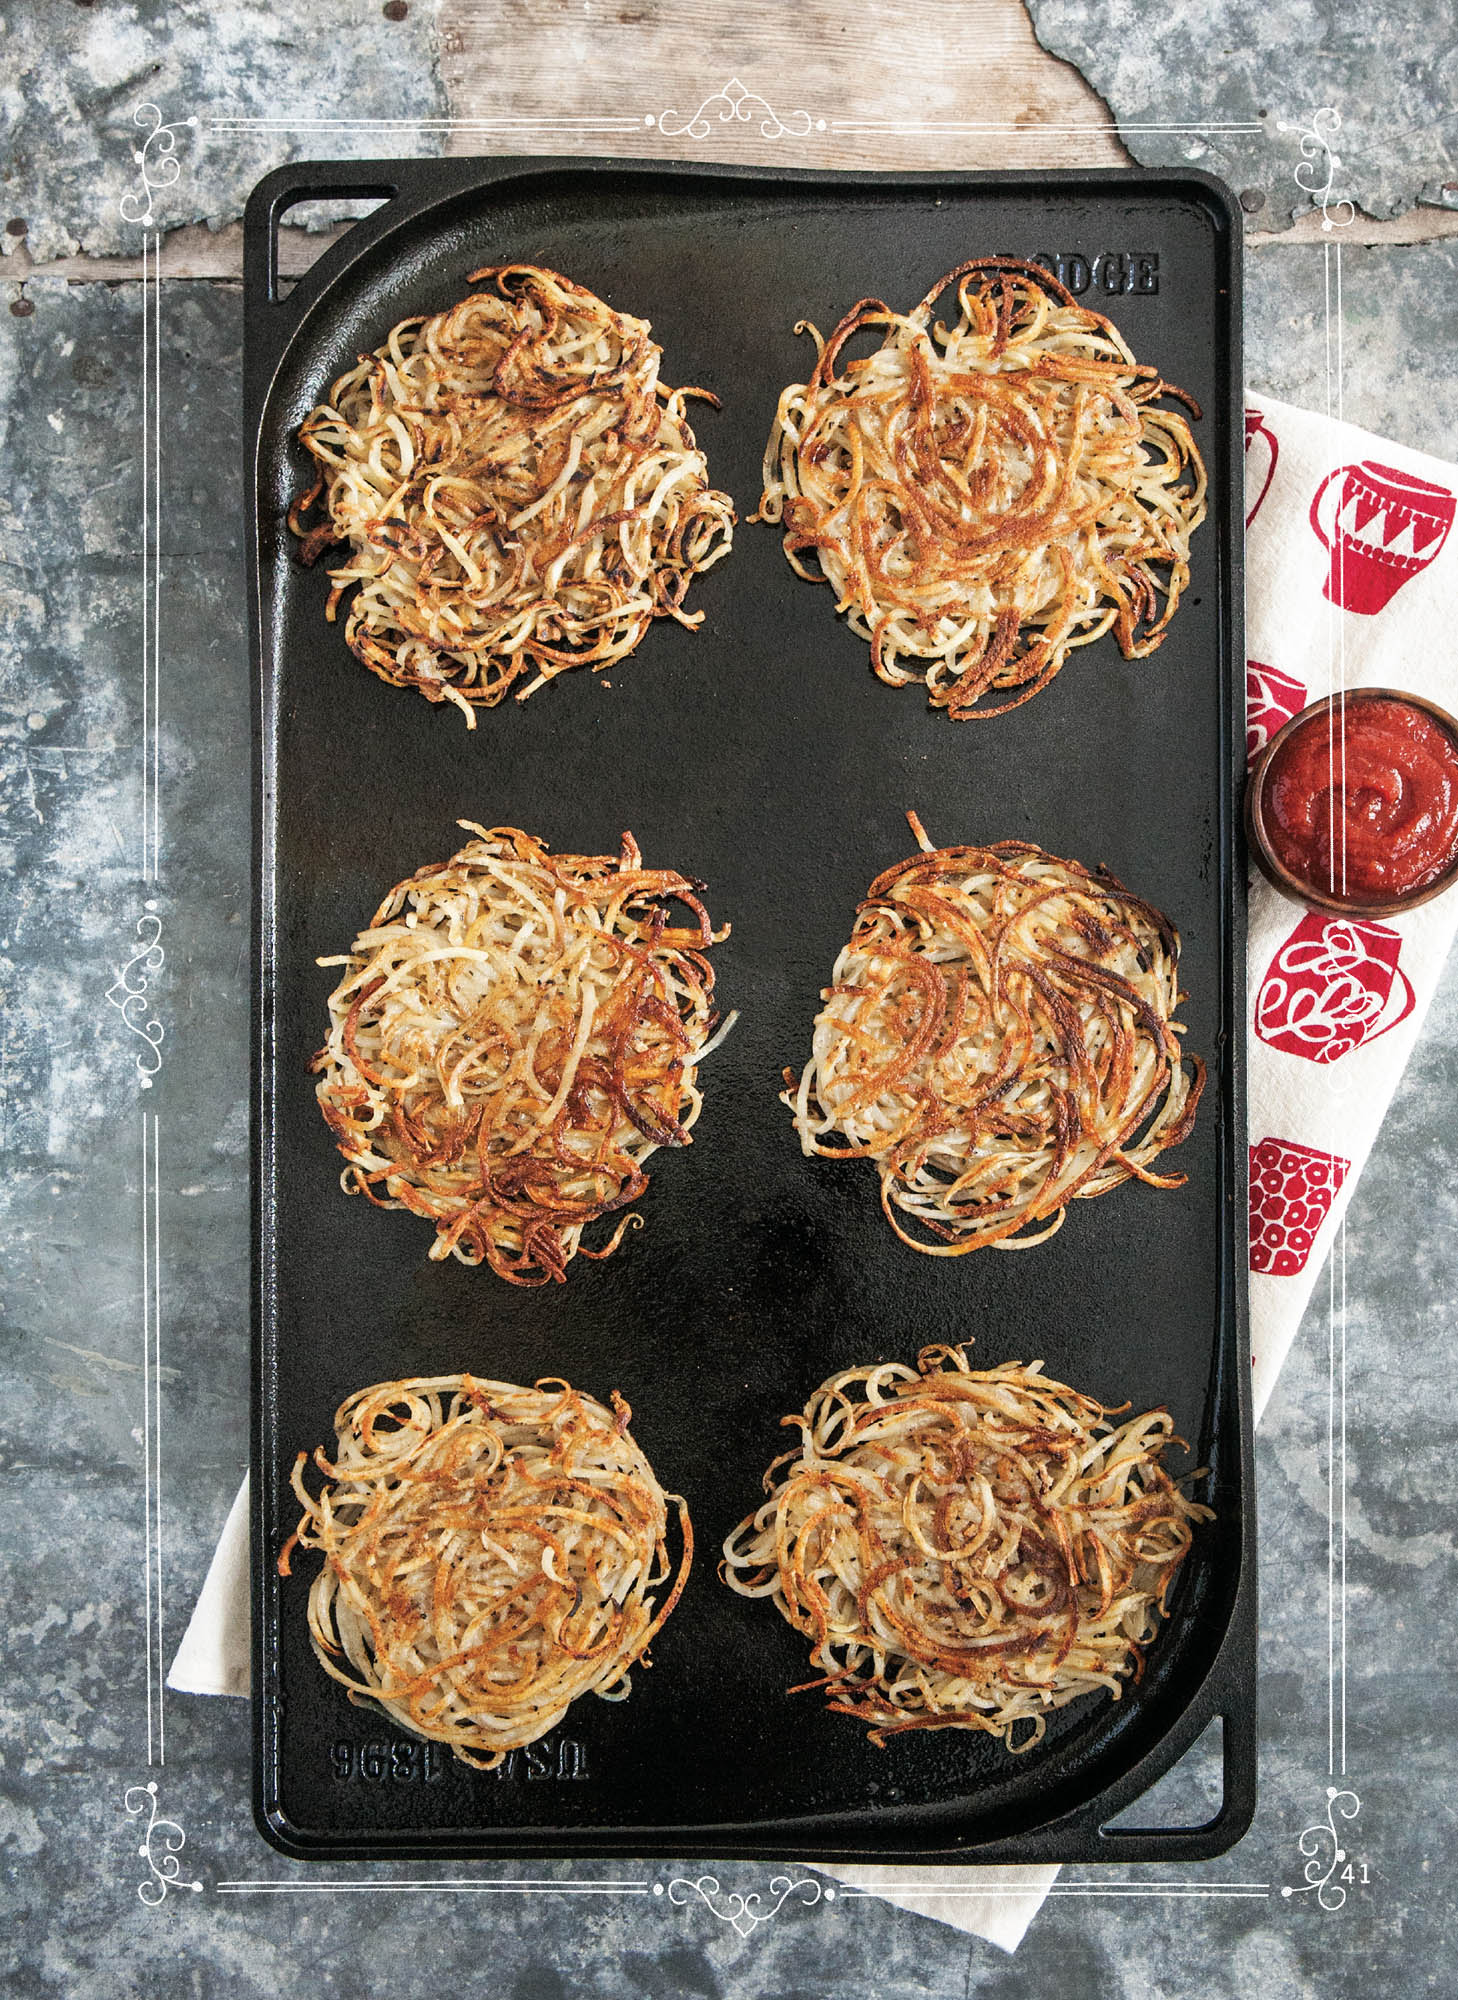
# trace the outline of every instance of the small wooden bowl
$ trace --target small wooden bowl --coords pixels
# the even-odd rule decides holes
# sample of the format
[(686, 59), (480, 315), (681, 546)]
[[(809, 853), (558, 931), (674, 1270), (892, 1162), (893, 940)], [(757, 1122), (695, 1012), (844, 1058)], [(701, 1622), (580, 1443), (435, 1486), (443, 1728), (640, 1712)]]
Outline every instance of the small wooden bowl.
[(1276, 750), (1297, 730), (1333, 708), (1383, 699), (1421, 710), (1431, 717), (1458, 747), (1458, 720), (1431, 700), (1398, 689), (1366, 688), (1324, 698), (1311, 704), (1287, 721), (1262, 749), (1250, 771), (1245, 792), (1245, 825), (1251, 852), (1264, 877), (1284, 896), (1309, 908), (1339, 915), (1382, 917), (1404, 914), (1437, 897), (1458, 882), (1458, 849), (1439, 877), (1400, 895), (1336, 895), (1310, 885), (1285, 867), (1272, 847), (1264, 818), (1264, 793), (1266, 777)]

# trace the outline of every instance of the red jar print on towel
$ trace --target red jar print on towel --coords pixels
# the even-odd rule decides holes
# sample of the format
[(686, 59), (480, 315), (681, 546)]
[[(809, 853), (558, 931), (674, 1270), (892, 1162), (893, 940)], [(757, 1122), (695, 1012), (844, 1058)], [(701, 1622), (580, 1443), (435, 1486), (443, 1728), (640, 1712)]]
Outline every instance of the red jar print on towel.
[(1246, 526), (1250, 525), (1257, 515), (1269, 489), (1279, 456), (1279, 444), (1274, 434), (1266, 425), (1262, 412), (1246, 408), (1245, 417), (1246, 502)]
[(1278, 669), (1250, 659), (1247, 663), (1247, 759), (1250, 764), (1283, 724), (1308, 704), (1305, 686)]
[(1455, 496), (1448, 490), (1371, 460), (1336, 468), (1318, 487), (1309, 512), (1312, 529), (1330, 553), (1330, 571), (1323, 588), (1328, 599), (1351, 612), (1377, 614), (1403, 585), (1435, 559), (1445, 541), (1455, 515)]
[(1283, 1276), (1296, 1275), (1305, 1267), (1317, 1235), (1350, 1168), (1350, 1161), (1295, 1142), (1268, 1137), (1250, 1148), (1250, 1268), (1253, 1273)]
[(1284, 1052), (1323, 1064), (1334, 1063), (1351, 1050), (1389, 1031), (1410, 1015), (1416, 1002), (1413, 987), (1399, 965), (1401, 937), (1385, 925), (1312, 912), (1304, 916), (1275, 954), (1265, 974), (1256, 1003), (1255, 1026), (1259, 1038)]

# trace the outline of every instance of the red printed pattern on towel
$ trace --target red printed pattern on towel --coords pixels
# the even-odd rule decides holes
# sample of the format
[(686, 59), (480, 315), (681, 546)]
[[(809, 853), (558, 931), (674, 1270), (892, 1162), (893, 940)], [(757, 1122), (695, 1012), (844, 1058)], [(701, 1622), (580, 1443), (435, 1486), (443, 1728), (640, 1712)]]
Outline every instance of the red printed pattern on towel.
[(1248, 659), (1246, 687), (1247, 727), (1247, 763), (1251, 762), (1285, 723), (1307, 705), (1307, 694), (1304, 685), (1278, 669), (1258, 661)]
[(1296, 1275), (1305, 1267), (1317, 1236), (1350, 1169), (1350, 1161), (1292, 1141), (1267, 1136), (1250, 1149), (1250, 1268), (1254, 1273), (1287, 1276)]
[(1257, 1037), (1283, 1052), (1327, 1065), (1400, 1024), (1413, 1012), (1416, 993), (1399, 963), (1402, 941), (1397, 932), (1384, 925), (1308, 912), (1274, 954), (1262, 982), (1254, 1011)]
[[(1246, 506), (1246, 526), (1250, 526), (1259, 512), (1271, 485), (1279, 455), (1279, 445), (1275, 434), (1269, 429), (1261, 412), (1248, 408), (1245, 412)], [(1258, 488), (1252, 499), (1252, 487), (1258, 483)]]
[[(1373, 460), (1336, 467), (1319, 485), (1311, 503), (1309, 523), (1330, 556), (1329, 574), (1322, 588), (1328, 600), (1350, 611), (1372, 616), (1383, 609), (1398, 590), (1435, 559), (1445, 541), (1455, 515), (1455, 495), (1446, 489)], [(1335, 486), (1335, 503), (1322, 504)]]

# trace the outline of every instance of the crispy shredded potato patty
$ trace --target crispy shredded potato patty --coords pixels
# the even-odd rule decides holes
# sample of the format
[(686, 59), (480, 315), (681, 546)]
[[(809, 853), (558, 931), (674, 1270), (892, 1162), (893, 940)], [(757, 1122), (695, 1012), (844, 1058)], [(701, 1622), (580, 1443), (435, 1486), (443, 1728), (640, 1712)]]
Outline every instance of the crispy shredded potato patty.
[[(1084, 307), (1040, 265), (987, 256), (956, 267), (907, 315), (873, 299), (859, 301), (825, 340), (805, 321), (819, 353), (810, 381), (785, 388), (766, 449), (757, 519), (783, 525), (785, 554), (800, 577), (829, 581), (853, 629), (870, 642), (876, 675), (894, 686), (919, 681), (953, 720), (1001, 715), (1046, 688), (1073, 650), (1113, 629), (1125, 658), (1143, 657), (1159, 647), (1189, 577), (1189, 538), (1205, 516), (1206, 472), (1184, 416), (1155, 404), (1164, 395), (1194, 403), (1139, 363), (1109, 319)], [(877, 351), (842, 363), (843, 351), (863, 331), (879, 338)], [(956, 318), (933, 321), (937, 300), (955, 286)]]
[(740, 1595), (770, 1598), (790, 1624), (813, 1641), (811, 1660), (830, 1709), (866, 1723), (876, 1744), (909, 1730), (955, 1728), (996, 1734), (1010, 1751), (1025, 1751), (1043, 1737), (1048, 1712), (1101, 1688), (1118, 1698), (1128, 1678), (1137, 1680), (1195, 1525), (1213, 1511), (1186, 1498), (1159, 1463), (1173, 1428), (1163, 1409), (1111, 1423), (1118, 1412), (1042, 1375), (1040, 1361), (973, 1371), (964, 1347), (931, 1346), (913, 1368), (896, 1362), (845, 1370), (831, 1377), (785, 1425), (800, 1429), (800, 1449), (774, 1461), (764, 1481), (768, 1499), (726, 1538), (721, 1576)]
[[(318, 961), (345, 971), (329, 1000), (329, 1039), (313, 1060), (318, 1102), (347, 1162), (340, 1184), (385, 1208), (405, 1208), (437, 1225), (431, 1257), (482, 1263), (518, 1286), (562, 1281), (571, 1257), (607, 1258), (641, 1217), (624, 1215), (606, 1244), (590, 1250), (580, 1242), (585, 1227), (637, 1200), (649, 1185), (642, 1163), (660, 1146), (687, 1147), (702, 1104), (696, 1066), (737, 1017), (718, 1025), (707, 949), (729, 934), (713, 931), (696, 883), (671, 869), (645, 869), (631, 833), (618, 856), (553, 855), (529, 833), (460, 821), (476, 837), (446, 863), (424, 868), (391, 890), (348, 954)], [(675, 901), (694, 919), (689, 927), (669, 924)]]
[(959, 1256), (982, 1247), (1025, 1249), (1057, 1231), (1069, 1200), (1103, 1194), (1133, 1176), (1156, 1188), (1179, 1187), (1185, 1176), (1153, 1172), (1152, 1161), (1190, 1134), (1206, 1074), (1198, 1056), (1182, 1060), (1177, 1022), (1179, 938), (1166, 919), (1116, 880), (1022, 842), (933, 849), (914, 812), (907, 815), (924, 849), (873, 881), (814, 1023), (811, 1056), (799, 1078), (786, 1069), (784, 1095), (807, 1156), (874, 1161), (880, 1176), (882, 1208), (901, 1241), (930, 1255)]
[[(664, 1492), (629, 1430), (630, 1407), (614, 1392), (612, 1410), (557, 1379), (526, 1388), (460, 1374), (388, 1382), (359, 1391), (339, 1407), (334, 1458), (316, 1449), (312, 1462), (325, 1477), (317, 1498), (307, 1490), (308, 1453), (300, 1453), (291, 1480), (304, 1514), (278, 1559), (280, 1575), (289, 1576), (294, 1549), (318, 1550), (325, 1559), (307, 1600), (310, 1638), (323, 1668), (359, 1702), (373, 1702), (412, 1733), (450, 1746), (461, 1761), (489, 1770), (554, 1727), (583, 1692), (620, 1700), (630, 1692), (629, 1671), (674, 1609), (692, 1564), (692, 1531), (686, 1502)], [(683, 1549), (675, 1572), (667, 1549), (669, 1499), (677, 1509)]]
[[(474, 728), (476, 707), (493, 707), (513, 687), (520, 701), (573, 665), (605, 666), (633, 651), (654, 619), (667, 616), (692, 629), (703, 619), (682, 609), (689, 582), (729, 552), (735, 515), (730, 497), (709, 487), (706, 462), (683, 412), (687, 396), (718, 402), (705, 389), (670, 389), (659, 380), (660, 353), (647, 322), (619, 312), (561, 274), (529, 265), (502, 265), (471, 272), (468, 282), (489, 287), (440, 314), (403, 320), (380, 347), (339, 378), (300, 428), (299, 440), (320, 466), (319, 479), (288, 516), (310, 562), (333, 543), (349, 543), (349, 556), (330, 573), (329, 619), (353, 587), (344, 636), (358, 658), (385, 681), (458, 706)], [(327, 519), (311, 528), (306, 517), (322, 493)]]

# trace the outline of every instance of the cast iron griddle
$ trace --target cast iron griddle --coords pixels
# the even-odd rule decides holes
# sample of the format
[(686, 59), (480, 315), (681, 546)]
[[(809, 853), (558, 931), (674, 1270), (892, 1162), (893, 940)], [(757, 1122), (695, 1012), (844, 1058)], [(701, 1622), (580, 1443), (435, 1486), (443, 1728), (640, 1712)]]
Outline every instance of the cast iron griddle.
[[(1222, 1851), (1248, 1826), (1254, 1799), (1255, 1580), (1244, 1268), (1243, 879), (1235, 804), (1241, 738), (1239, 225), (1228, 192), (1201, 174), (830, 176), (558, 159), (291, 166), (262, 182), (247, 211), (246, 362), (258, 784), (253, 1557), (256, 1817), (267, 1838), (292, 1855), (720, 1854), (1050, 1860), (1193, 1858)], [(1075, 655), (1049, 689), (1009, 716), (961, 724), (877, 680), (827, 588), (795, 579), (773, 528), (748, 524), (778, 392), (814, 363), (797, 318), (828, 328), (863, 295), (910, 307), (953, 264), (983, 252), (1058, 258), (1149, 363), (1200, 400), (1212, 512), (1194, 539), (1193, 585), (1156, 657), (1125, 663), (1110, 637)], [(701, 631), (658, 623), (631, 660), (464, 719), (371, 677), (324, 619), (325, 567), (303, 569), (284, 513), (311, 478), (296, 427), (334, 379), (403, 317), (451, 305), (476, 266), (508, 260), (551, 265), (652, 324), (668, 382), (711, 387), (724, 407), (690, 406), (713, 482), (734, 494), (740, 517), (733, 554), (691, 588)], [(705, 879), (712, 916), (734, 930), (714, 955), (720, 1001), (742, 1019), (700, 1073), (707, 1098), (689, 1150), (656, 1154), (638, 1231), (607, 1264), (573, 1263), (565, 1285), (518, 1291), (485, 1270), (429, 1261), (430, 1225), (347, 1198), (308, 1072), (336, 974), (314, 960), (346, 949), (389, 885), (462, 844), (457, 817), (529, 828), (558, 851), (611, 852), (631, 827), (647, 859)], [(834, 1370), (974, 1335), (978, 1364), (1030, 1359), (1104, 1402), (1170, 1406), (1219, 1516), (1198, 1534), (1140, 1686), (1060, 1710), (1031, 1754), (964, 1731), (913, 1733), (877, 1750), (858, 1725), (788, 1687), (810, 1677), (806, 1644), (769, 1605), (731, 1595), (714, 1574), (721, 1538), (758, 1499), (763, 1468), (788, 1442), (777, 1421)], [(778, 1094), (782, 1066), (803, 1063), (820, 991), (871, 878), (911, 851), (907, 806), (941, 844), (1021, 838), (1114, 872), (1180, 927), (1189, 1047), (1210, 1061), (1211, 1079), (1175, 1194), (1134, 1184), (1072, 1207), (1061, 1234), (1029, 1252), (931, 1260), (898, 1244), (881, 1215), (871, 1166), (805, 1160)], [(287, 1478), (298, 1450), (333, 1441), (332, 1411), (354, 1389), (387, 1378), (464, 1370), (517, 1382), (557, 1373), (600, 1397), (621, 1389), (659, 1478), (690, 1499), (700, 1551), (692, 1579), (623, 1705), (581, 1699), (559, 1731), (494, 1774), (477, 1773), (349, 1701), (312, 1658), (304, 1608), (316, 1557), (281, 1584), (274, 1558), (298, 1516)], [(1218, 1715), (1224, 1719), (1225, 1804), (1203, 1829), (1104, 1830)], [(291, 203), (328, 194), (390, 194), (283, 300), (276, 299), (274, 230)]]

